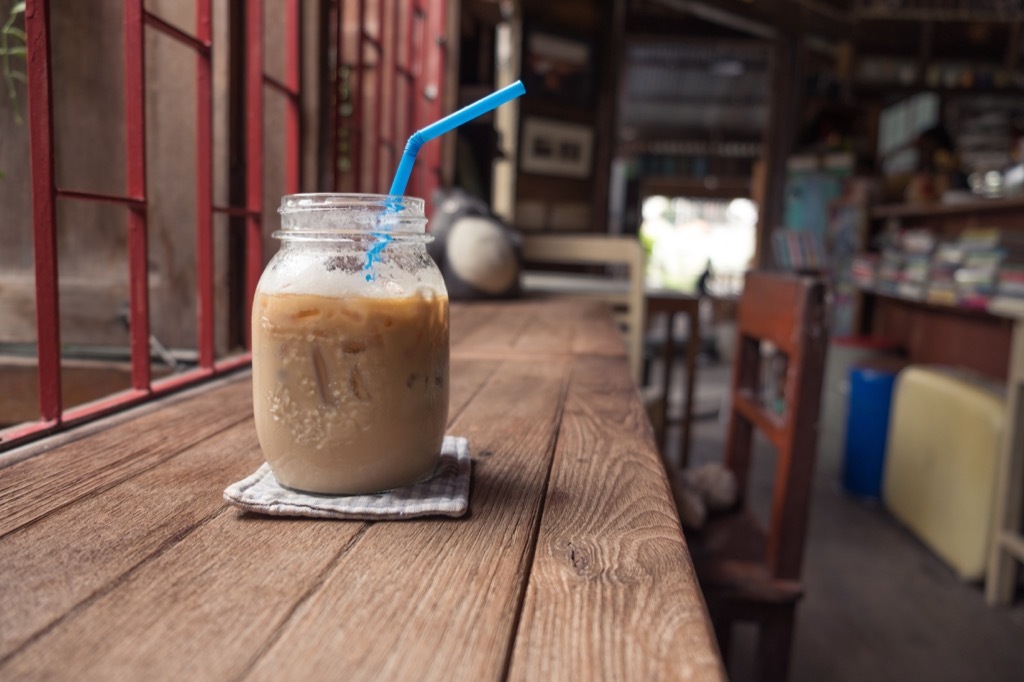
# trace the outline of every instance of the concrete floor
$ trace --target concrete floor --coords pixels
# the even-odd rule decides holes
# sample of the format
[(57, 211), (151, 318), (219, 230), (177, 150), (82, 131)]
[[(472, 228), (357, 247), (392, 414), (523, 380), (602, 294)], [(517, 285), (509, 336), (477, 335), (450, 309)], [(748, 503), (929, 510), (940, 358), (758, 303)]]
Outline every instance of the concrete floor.
[[(823, 440), (816, 471), (804, 574), (807, 593), (798, 610), (791, 680), (814, 682), (867, 680), (996, 681), (1024, 681), (1024, 590), (1011, 608), (987, 608), (980, 585), (962, 583), (948, 568), (878, 504), (866, 503), (847, 495), (838, 483), (843, 444), (834, 436)], [(698, 368), (695, 409), (704, 416), (694, 426), (690, 464), (721, 459), (725, 424), (711, 413), (724, 404), (728, 391), (729, 365), (717, 364)], [(775, 461), (771, 446), (762, 441), (756, 449), (751, 498), (756, 510), (767, 510)], [(754, 629), (743, 627), (735, 633), (729, 670), (734, 681), (756, 679), (752, 668)], [(677, 461), (677, 448), (670, 447), (666, 455), (670, 462)], [(676, 404), (681, 403), (682, 393), (678, 386), (672, 391)]]

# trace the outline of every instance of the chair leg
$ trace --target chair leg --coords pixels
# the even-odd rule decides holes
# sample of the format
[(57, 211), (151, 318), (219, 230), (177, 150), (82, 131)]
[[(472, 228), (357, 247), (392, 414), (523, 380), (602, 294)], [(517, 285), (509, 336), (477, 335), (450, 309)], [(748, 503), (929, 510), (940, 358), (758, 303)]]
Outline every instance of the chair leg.
[(759, 669), (759, 679), (763, 682), (784, 682), (788, 676), (795, 617), (795, 610), (791, 608), (782, 608), (769, 615), (761, 624), (759, 633), (757, 657)]

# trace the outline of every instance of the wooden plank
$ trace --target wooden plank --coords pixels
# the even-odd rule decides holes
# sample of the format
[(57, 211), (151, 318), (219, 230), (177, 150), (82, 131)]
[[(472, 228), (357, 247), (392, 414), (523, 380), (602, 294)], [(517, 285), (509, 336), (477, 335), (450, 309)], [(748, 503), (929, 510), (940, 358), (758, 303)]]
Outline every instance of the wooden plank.
[(58, 626), (17, 654), (0, 672), (6, 679), (169, 679), (212, 680), (235, 679), (244, 672), (273, 633), (286, 621), (295, 605), (306, 599), (338, 557), (367, 526), (363, 523), (264, 518), (222, 508), (181, 542), (174, 544), (93, 601), (71, 612)]
[(509, 675), (512, 680), (639, 679), (723, 679), (724, 674), (663, 469), (642, 404), (630, 394), (633, 386), (627, 367), (618, 359), (590, 357), (576, 360), (545, 502), (537, 546)]
[(470, 437), (475, 459), (470, 515), (466, 521), (427, 521), (373, 525), (334, 567), (315, 596), (301, 606), (251, 672), (251, 680), (279, 679), (282, 669), (295, 679), (499, 679), (502, 675), (527, 575), (527, 569), (561, 412), (569, 363), (560, 360), (543, 362), (509, 362), (503, 365), (452, 427), (452, 432)]
[(453, 357), (507, 357), (509, 350), (514, 350), (518, 359), (531, 355), (552, 357), (573, 354), (593, 354), (615, 356), (626, 356), (626, 348), (622, 333), (617, 328), (604, 303), (597, 301), (587, 302), (557, 298), (542, 301), (534, 300), (494, 304), (476, 304), (454, 307), (452, 319)]
[(626, 357), (627, 351), (624, 337), (612, 317), (608, 314), (605, 305), (591, 304), (581, 309), (579, 318), (575, 322), (571, 349), (574, 354), (588, 354), (618, 357)]
[(906, 348), (907, 358), (911, 363), (943, 364), (967, 367), (998, 381), (1004, 381), (1008, 373), (1013, 324), (1007, 319), (990, 315), (982, 311), (966, 312), (951, 308), (946, 310), (884, 296), (875, 296), (871, 329), (873, 335), (897, 342)]
[[(134, 677), (165, 677), (219, 679), (240, 674), (297, 603), (322, 579), (323, 572), (361, 529), (364, 524), (267, 519), (225, 510), (220, 491), (228, 484), (252, 472), (262, 460), (251, 418), (122, 484), (86, 498), (0, 540), (0, 604), (0, 677), (105, 677), (117, 669)], [(456, 361), (452, 375), (451, 413), (456, 419), (497, 367), (497, 362)]]
[(146, 414), (136, 420), (96, 434), (84, 440), (70, 443), (48, 453), (12, 465), (4, 469), (0, 482), (0, 537), (83, 497), (103, 490), (160, 463), (240, 421), (251, 418), (251, 384), (243, 374), (237, 381), (190, 399), (171, 403), (164, 409)]
[(484, 351), (504, 351), (515, 346), (515, 341), (532, 322), (536, 314), (535, 308), (518, 302), (510, 302), (502, 304), (474, 304), (470, 307), (478, 322), (467, 333), (459, 326), (463, 320), (452, 319), (452, 354), (478, 353)]
[(756, 300), (750, 297), (740, 299), (738, 308), (739, 334), (770, 341), (787, 355), (792, 355), (798, 340), (791, 335), (803, 313), (801, 290), (793, 284), (799, 280), (798, 276), (783, 278), (755, 271), (747, 274), (745, 287), (758, 292)]
[(474, 331), (495, 315), (494, 303), (478, 302), (474, 303), (460, 302), (451, 302), (450, 307), (450, 325), (451, 339), (453, 348), (458, 345)]
[[(108, 588), (116, 580), (162, 550), (162, 546), (210, 519), (224, 504), (220, 494), (225, 485), (252, 472), (261, 461), (252, 422), (246, 421), (203, 441), (177, 456), (103, 493), (91, 495), (48, 514), (41, 519), (0, 539), (0, 603), (5, 604), (0, 614), (0, 657), (6, 656), (80, 604)], [(159, 431), (163, 439), (174, 431)], [(30, 462), (49, 459), (44, 456)], [(0, 668), (0, 677), (8, 676)]]
[(760, 430), (765, 437), (777, 448), (784, 447), (787, 435), (785, 431), (786, 425), (781, 415), (770, 412), (764, 405), (755, 398), (753, 392), (747, 389), (738, 389), (733, 395), (733, 403), (734, 411)]

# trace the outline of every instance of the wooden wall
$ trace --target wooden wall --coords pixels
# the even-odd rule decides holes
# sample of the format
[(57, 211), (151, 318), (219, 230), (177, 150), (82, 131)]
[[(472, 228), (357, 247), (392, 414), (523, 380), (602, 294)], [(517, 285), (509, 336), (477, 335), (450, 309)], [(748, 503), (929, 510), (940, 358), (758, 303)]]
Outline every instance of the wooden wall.
[[(538, 88), (529, 89), (520, 106), (520, 126), (518, 172), (516, 177), (515, 224), (521, 230), (555, 232), (576, 231), (607, 232), (608, 194), (615, 125), (614, 118), (617, 91), (618, 55), (621, 43), (622, 22), (614, 20), (616, 13), (624, 12), (624, 1), (572, 0), (557, 3), (526, 0), (522, 4), (523, 48), (522, 68), (525, 80), (529, 78), (529, 41), (532, 33), (541, 32), (569, 39), (586, 45), (589, 50), (594, 87), (590, 93), (577, 96), (554, 97)], [(529, 172), (523, 169), (524, 156), (530, 153), (523, 132), (531, 118), (578, 125), (591, 132), (593, 144), (590, 167), (585, 177), (569, 177), (552, 173)]]

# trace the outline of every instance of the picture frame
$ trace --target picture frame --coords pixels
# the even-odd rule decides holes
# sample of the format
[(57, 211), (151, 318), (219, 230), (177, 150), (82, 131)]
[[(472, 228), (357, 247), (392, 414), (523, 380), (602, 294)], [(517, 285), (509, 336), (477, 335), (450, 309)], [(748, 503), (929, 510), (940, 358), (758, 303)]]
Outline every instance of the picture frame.
[(596, 74), (594, 66), (594, 47), (587, 39), (537, 27), (524, 30), (523, 49), (522, 78), (530, 97), (582, 107), (592, 106), (596, 93)]
[(583, 179), (590, 176), (593, 161), (594, 131), (590, 126), (559, 120), (536, 117), (527, 117), (523, 122), (519, 146), (520, 152), (520, 170), (527, 173)]

